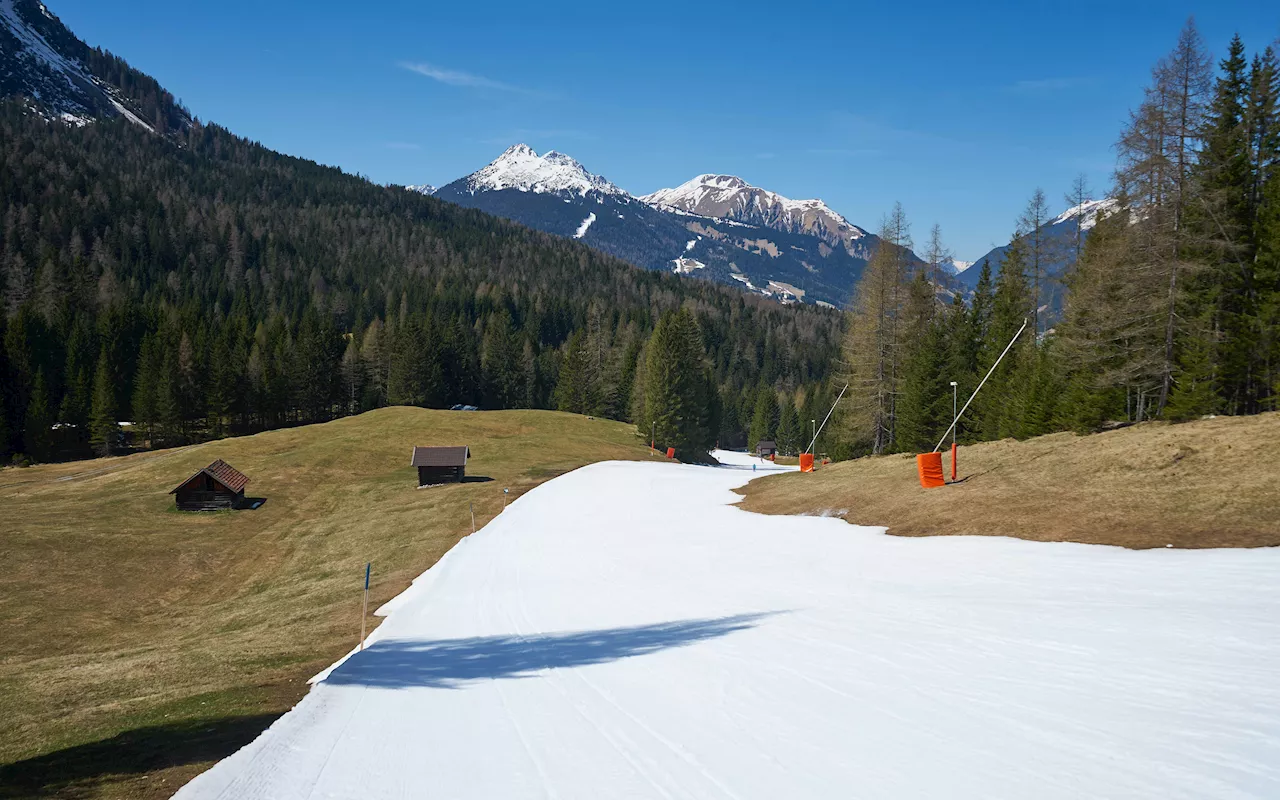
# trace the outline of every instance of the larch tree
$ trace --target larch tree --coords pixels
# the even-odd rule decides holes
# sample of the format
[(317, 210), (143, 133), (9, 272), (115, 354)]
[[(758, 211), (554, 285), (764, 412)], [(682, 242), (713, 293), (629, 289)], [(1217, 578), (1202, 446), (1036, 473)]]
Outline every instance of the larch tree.
[(1168, 402), (1177, 370), (1176, 343), (1187, 274), (1198, 266), (1192, 258), (1193, 237), (1185, 220), (1191, 199), (1192, 173), (1204, 124), (1206, 104), (1210, 89), (1211, 65), (1193, 20), (1187, 21), (1172, 52), (1158, 63), (1140, 104), (1118, 142), (1117, 192), (1128, 196), (1134, 208), (1131, 267), (1136, 285), (1133, 290), (1152, 301), (1150, 323), (1162, 327), (1161, 373), (1154, 413), (1160, 414)]
[(1059, 253), (1054, 252), (1056, 243), (1048, 234), (1046, 229), (1051, 219), (1048, 205), (1043, 190), (1037, 187), (1019, 218), (1015, 238), (1021, 239), (1025, 275), (1028, 281), (1030, 296), (1030, 315), (1032, 331), (1037, 336), (1042, 332), (1040, 308), (1048, 292), (1046, 284), (1048, 266), (1058, 260)]
[(909, 223), (899, 202), (882, 222), (879, 232), (879, 243), (865, 269), (856, 289), (842, 349), (841, 377), (850, 385), (841, 416), (846, 437), (877, 454), (889, 452), (894, 448), (898, 393), (902, 367), (904, 327), (903, 312), (912, 271), (910, 254), (911, 240)]
[(1079, 173), (1073, 181), (1071, 190), (1065, 197), (1068, 207), (1072, 212), (1072, 218), (1075, 224), (1075, 230), (1072, 236), (1070, 257), (1068, 263), (1068, 269), (1079, 261), (1085, 238), (1085, 231), (1083, 227), (1086, 213), (1085, 205), (1094, 199), (1089, 188), (1087, 177), (1084, 173)]

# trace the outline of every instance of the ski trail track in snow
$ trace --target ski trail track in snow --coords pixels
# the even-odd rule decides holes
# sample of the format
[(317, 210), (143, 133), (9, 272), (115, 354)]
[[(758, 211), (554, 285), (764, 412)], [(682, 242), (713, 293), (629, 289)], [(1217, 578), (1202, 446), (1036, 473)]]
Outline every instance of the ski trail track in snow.
[(310, 694), (255, 741), (181, 789), (181, 800), (341, 798), (703, 798), (992, 797), (1274, 798), (1280, 795), (1280, 550), (1148, 551), (984, 537), (900, 538), (831, 518), (761, 516), (735, 509), (732, 489), (759, 475), (743, 454), (720, 453), (726, 468), (610, 461), (570, 472), (522, 496), (482, 530), (464, 540), (378, 613), (387, 617), (366, 646), (318, 676)]

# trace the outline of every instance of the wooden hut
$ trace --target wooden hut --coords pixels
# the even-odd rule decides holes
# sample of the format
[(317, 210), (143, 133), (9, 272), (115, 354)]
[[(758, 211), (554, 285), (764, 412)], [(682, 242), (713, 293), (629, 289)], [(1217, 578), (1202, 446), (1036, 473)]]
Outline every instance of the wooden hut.
[(757, 444), (756, 453), (759, 458), (768, 458), (772, 459), (775, 455), (777, 449), (775, 441), (769, 440), (760, 440)]
[(410, 465), (418, 469), (419, 487), (454, 482), (462, 482), (465, 476), (465, 467), (470, 454), (468, 446), (425, 447), (414, 446)]
[(170, 492), (176, 496), (176, 505), (179, 510), (189, 511), (226, 510), (240, 508), (244, 503), (244, 488), (250, 479), (220, 459), (195, 473)]

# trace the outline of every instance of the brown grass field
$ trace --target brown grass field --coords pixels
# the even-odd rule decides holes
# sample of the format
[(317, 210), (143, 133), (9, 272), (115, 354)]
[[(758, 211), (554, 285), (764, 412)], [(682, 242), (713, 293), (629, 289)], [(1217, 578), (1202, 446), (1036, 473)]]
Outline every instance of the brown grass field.
[[(0, 797), (166, 798), (195, 774), (247, 743), (306, 692), (306, 680), (358, 643), (363, 566), (374, 563), (370, 609), (393, 597), (472, 529), (467, 504), (474, 502), (478, 527), (501, 511), (503, 487), (511, 487), (511, 499), (552, 477), (597, 460), (650, 458), (630, 425), (552, 412), (526, 411), (470, 413), (392, 407), (328, 423), (131, 456), (0, 471), (0, 720)], [(267, 500), (258, 510), (193, 514), (175, 511), (169, 489), (216, 458), (223, 458), (250, 478), (246, 495)], [(469, 476), (493, 479), (418, 490), (409, 459), (414, 444), (470, 444)]]
[[(823, 467), (813, 474), (787, 474), (761, 478), (738, 491), (745, 496), (740, 507), (765, 514), (831, 514), (857, 524), (887, 526), (889, 534), (912, 536), (968, 534), (1008, 536), (1040, 541), (1066, 541), (1140, 548), (1262, 547), (1280, 544), (1280, 412), (1250, 417), (1221, 417), (1184, 424), (1148, 423), (1084, 437), (1062, 432), (1026, 441), (1006, 440), (959, 448), (959, 482), (930, 490), (920, 488), (913, 455), (864, 458)], [(949, 478), (949, 453), (943, 460)]]

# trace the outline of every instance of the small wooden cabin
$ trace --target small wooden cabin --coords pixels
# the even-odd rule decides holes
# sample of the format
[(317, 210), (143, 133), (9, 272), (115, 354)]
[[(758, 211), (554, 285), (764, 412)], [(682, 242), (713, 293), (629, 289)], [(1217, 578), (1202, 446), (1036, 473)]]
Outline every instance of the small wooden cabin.
[(756, 453), (759, 458), (773, 458), (777, 452), (776, 442), (771, 440), (760, 440), (757, 444)]
[(224, 461), (219, 459), (192, 475), (169, 493), (176, 495), (176, 505), (179, 510), (189, 511), (227, 510), (241, 508), (245, 500), (244, 489), (249, 479)]
[(425, 447), (414, 446), (410, 464), (418, 469), (419, 487), (454, 482), (462, 482), (465, 476), (465, 467), (470, 454), (468, 446)]

